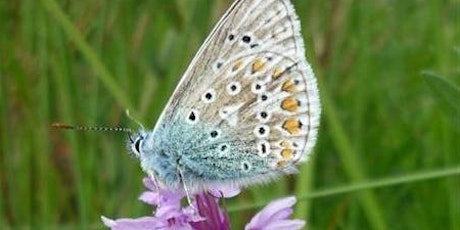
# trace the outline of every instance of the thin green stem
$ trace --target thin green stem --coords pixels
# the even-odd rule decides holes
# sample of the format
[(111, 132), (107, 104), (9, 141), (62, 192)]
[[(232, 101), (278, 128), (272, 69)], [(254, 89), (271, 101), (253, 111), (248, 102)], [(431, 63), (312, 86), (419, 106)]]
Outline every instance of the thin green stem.
[[(445, 177), (460, 176), (460, 167), (453, 167), (455, 168), (450, 168), (424, 172), (402, 176), (381, 179), (363, 183), (359, 183), (347, 186), (343, 186), (336, 188), (327, 189), (321, 190), (307, 194), (298, 195), (297, 199), (300, 200), (313, 199), (326, 197), (338, 195), (348, 193), (368, 190), (387, 187), (403, 184), (411, 183), (441, 178)], [(229, 212), (233, 212), (263, 207), (271, 201), (266, 201), (248, 205), (244, 205), (232, 207), (227, 208)]]

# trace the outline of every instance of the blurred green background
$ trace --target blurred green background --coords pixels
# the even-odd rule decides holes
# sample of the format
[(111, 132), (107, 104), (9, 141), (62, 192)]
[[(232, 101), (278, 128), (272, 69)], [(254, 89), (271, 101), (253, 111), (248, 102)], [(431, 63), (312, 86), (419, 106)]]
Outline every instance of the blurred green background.
[[(57, 122), (95, 126), (120, 126), (136, 128), (135, 124), (124, 115), (127, 108), (148, 127), (152, 127), (185, 69), (206, 36), (230, 4), (231, 0), (79, 0), (24, 0), (16, 1), (0, 0), (0, 186), (0, 229), (102, 229), (100, 214), (111, 218), (148, 216), (153, 210), (136, 199), (143, 190), (141, 180), (143, 175), (136, 159), (128, 156), (125, 146), (126, 135), (121, 133), (66, 132), (51, 130), (50, 123)], [(294, 0), (307, 44), (307, 55), (321, 84), (323, 114), (319, 140), (313, 159), (302, 166), (299, 174), (267, 185), (246, 190), (236, 198), (226, 201), (235, 229), (241, 229), (260, 206), (273, 199), (294, 194), (299, 200), (293, 216), (307, 220), (308, 229), (460, 229), (460, 128), (459, 121), (460, 49), (459, 0), (360, 1), (344, 0)]]

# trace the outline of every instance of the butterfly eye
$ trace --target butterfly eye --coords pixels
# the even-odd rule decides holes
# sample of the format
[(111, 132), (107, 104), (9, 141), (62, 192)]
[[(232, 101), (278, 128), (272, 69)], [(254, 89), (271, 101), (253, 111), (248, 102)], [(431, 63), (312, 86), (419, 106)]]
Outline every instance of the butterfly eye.
[(140, 156), (140, 149), (143, 139), (144, 138), (140, 137), (136, 139), (133, 145), (131, 145), (131, 149), (134, 154), (134, 155), (139, 156)]
[(135, 149), (137, 152), (138, 154), (140, 151), (140, 144), (141, 140), (139, 139), (138, 139), (135, 144)]

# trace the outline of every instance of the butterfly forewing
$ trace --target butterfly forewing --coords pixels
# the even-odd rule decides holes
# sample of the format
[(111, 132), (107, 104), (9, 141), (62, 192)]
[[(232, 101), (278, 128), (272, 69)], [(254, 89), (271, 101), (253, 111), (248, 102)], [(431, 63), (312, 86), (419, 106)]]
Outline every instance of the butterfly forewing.
[(198, 183), (234, 181), (239, 184), (248, 184), (275, 176), (281, 172), (290, 170), (295, 163), (306, 158), (315, 143), (320, 112), (319, 98), (315, 79), (311, 69), (305, 58), (304, 44), (300, 32), (300, 25), (291, 3), (287, 0), (239, 0), (234, 3), (212, 32), (185, 73), (156, 127), (181, 126), (185, 125), (184, 129), (194, 134), (184, 136), (186, 145), (175, 147), (189, 152), (182, 162), (185, 171), (197, 176), (189, 176), (191, 180), (201, 181)]

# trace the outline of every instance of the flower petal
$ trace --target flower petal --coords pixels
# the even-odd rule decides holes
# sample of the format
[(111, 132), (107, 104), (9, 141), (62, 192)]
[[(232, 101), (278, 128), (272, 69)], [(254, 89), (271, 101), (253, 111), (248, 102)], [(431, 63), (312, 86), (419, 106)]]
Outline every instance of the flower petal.
[(181, 210), (180, 206), (174, 207), (176, 206), (159, 206), (156, 211), (155, 213), (155, 217), (166, 219), (178, 218), (184, 215)]
[[(278, 227), (282, 227), (282, 223), (288, 225), (292, 223), (295, 225), (299, 220), (286, 220), (292, 213), (292, 207), (296, 202), (296, 197), (288, 197), (280, 199), (274, 201), (269, 204), (262, 210), (253, 217), (250, 222), (246, 225), (245, 230), (273, 229), (277, 229), (271, 226)], [(303, 221), (300, 222), (304, 223)], [(295, 221), (291, 222), (290, 221)]]
[(159, 194), (157, 192), (153, 192), (148, 191), (144, 192), (143, 192), (139, 198), (142, 202), (152, 205), (158, 205), (159, 198)]
[(193, 206), (189, 206), (182, 209), (182, 212), (189, 218), (189, 222), (197, 222), (204, 221), (207, 219), (204, 217), (200, 216), (198, 211), (195, 209), (196, 205), (196, 202), (194, 202)]
[(302, 229), (305, 225), (305, 221), (301, 220), (281, 220), (274, 223), (273, 223), (261, 229), (266, 230), (297, 230)]
[(212, 195), (217, 198), (228, 198), (233, 197), (237, 195), (241, 192), (241, 189), (239, 187), (229, 184), (227, 185), (212, 185), (208, 190), (208, 192)]
[(159, 201), (158, 206), (170, 205), (179, 206), (180, 206), (181, 201), (184, 196), (184, 193), (181, 191), (173, 191), (161, 189), (159, 192)]
[(150, 178), (150, 177), (147, 177), (143, 178), (143, 183), (145, 187), (146, 187), (150, 190), (154, 192), (157, 192), (158, 191), (158, 187), (155, 182), (155, 181)]
[(105, 225), (113, 230), (149, 230), (157, 228), (164, 226), (164, 223), (157, 218), (153, 217), (144, 217), (136, 219), (127, 219), (127, 218), (115, 220), (110, 219), (103, 216), (101, 216), (101, 219)]

